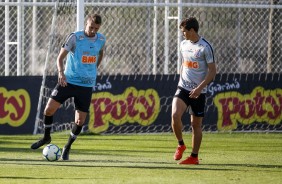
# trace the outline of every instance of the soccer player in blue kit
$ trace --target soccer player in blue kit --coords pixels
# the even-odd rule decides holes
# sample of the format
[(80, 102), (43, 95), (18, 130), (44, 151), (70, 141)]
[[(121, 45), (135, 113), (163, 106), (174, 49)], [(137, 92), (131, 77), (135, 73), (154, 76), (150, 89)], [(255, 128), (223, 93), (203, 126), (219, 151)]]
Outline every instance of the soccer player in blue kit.
[[(69, 160), (69, 154), (72, 144), (80, 133), (88, 113), (92, 95), (92, 88), (96, 85), (97, 69), (101, 62), (103, 57), (103, 51), (106, 40), (105, 36), (98, 31), (102, 23), (102, 19), (100, 15), (96, 14), (91, 14), (86, 19), (85, 30), (78, 31), (70, 34), (63, 45), (57, 58), (58, 79), (58, 83), (52, 92), (44, 111), (44, 137), (31, 145), (31, 149), (37, 149), (45, 144), (49, 144), (51, 140), (50, 132), (53, 121), (53, 115), (61, 105), (63, 103), (69, 98), (73, 97), (75, 105), (75, 121), (73, 126), (67, 143), (64, 147), (62, 153), (62, 160)], [(67, 56), (65, 68), (64, 67), (64, 60)]]
[(178, 163), (181, 164), (199, 164), (198, 155), (202, 139), (202, 121), (204, 116), (205, 104), (205, 95), (207, 91), (207, 86), (214, 78), (216, 74), (216, 67), (214, 57), (213, 49), (209, 42), (198, 34), (199, 24), (196, 18), (192, 17), (184, 20), (180, 23), (180, 28), (183, 34), (184, 38), (180, 45), (180, 50), (182, 58), (182, 64), (180, 73), (180, 77), (177, 89), (172, 102), (172, 113), (171, 115), (172, 119), (171, 126), (178, 142), (178, 145), (174, 155), (174, 160), (180, 160), (186, 148), (182, 134), (182, 116), (188, 109), (190, 115), (192, 130), (192, 150), (189, 157)]

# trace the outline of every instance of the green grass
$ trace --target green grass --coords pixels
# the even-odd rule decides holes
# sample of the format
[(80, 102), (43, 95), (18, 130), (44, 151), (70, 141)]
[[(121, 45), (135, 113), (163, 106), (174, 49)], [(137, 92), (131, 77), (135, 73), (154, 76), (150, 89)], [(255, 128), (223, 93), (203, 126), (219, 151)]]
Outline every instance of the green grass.
[[(200, 156), (200, 165), (177, 165), (177, 162), (173, 160), (173, 156), (176, 146), (176, 141), (174, 135), (167, 133), (168, 134), (109, 135), (81, 135), (73, 145), (70, 156), (70, 161), (65, 161), (49, 162), (43, 159), (41, 153), (43, 148), (36, 150), (29, 149), (30, 145), (41, 136), (36, 135), (6, 136), (0, 135), (0, 184), (13, 183), (65, 183), (67, 184), (74, 183), (125, 184), (173, 184), (184, 183), (207, 184), (211, 183), (218, 184), (226, 184), (230, 183), (249, 184), (257, 183), (262, 184), (275, 184), (282, 183), (282, 134), (262, 133), (204, 133)], [(66, 143), (68, 137), (68, 133), (52, 134), (52, 143), (56, 144), (61, 147)], [(184, 134), (187, 147), (190, 145), (191, 134)], [(190, 147), (186, 151), (186, 156), (188, 156), (190, 151)]]

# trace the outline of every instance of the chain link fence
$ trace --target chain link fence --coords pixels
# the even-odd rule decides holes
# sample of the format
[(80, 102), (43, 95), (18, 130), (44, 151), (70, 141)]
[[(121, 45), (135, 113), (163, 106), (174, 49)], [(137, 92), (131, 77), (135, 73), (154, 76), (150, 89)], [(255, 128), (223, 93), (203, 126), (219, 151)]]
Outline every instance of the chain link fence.
[[(196, 16), (200, 23), (199, 33), (207, 39), (214, 46), (217, 65), (219, 73), (282, 73), (281, 52), (282, 45), (281, 16), (282, 3), (278, 0), (251, 1), (243, 0), (211, 0), (207, 1), (177, 0), (100, 0), (95, 2), (88, 0), (85, 4), (85, 14), (93, 12), (101, 14), (103, 18), (103, 24), (100, 30), (106, 37), (105, 57), (101, 66), (99, 75), (105, 75), (156, 74), (174, 74), (178, 72), (178, 44), (179, 32), (178, 17), (185, 18), (189, 16)], [(24, 0), (16, 0), (12, 1), (2, 0), (0, 6), (0, 33), (0, 75), (12, 76), (19, 75), (28, 76), (43, 75), (45, 66), (47, 75), (57, 75), (56, 58), (61, 46), (67, 35), (76, 30), (76, 0), (66, 1)], [(179, 16), (179, 7), (182, 12)], [(165, 30), (169, 30), (166, 36)]]
[[(175, 74), (179, 72), (180, 60), (178, 56), (179, 42), (183, 39), (179, 29), (179, 21), (192, 15), (199, 20), (200, 26), (199, 34), (204, 37), (213, 45), (219, 77), (236, 74), (263, 74), (268, 73), (273, 76), (280, 76), (282, 72), (282, 60), (281, 56), (282, 40), (281, 20), (282, 2), (278, 0), (172, 0), (85, 0), (85, 15), (96, 12), (102, 16), (103, 23), (99, 31), (107, 37), (103, 61), (99, 69), (99, 76), (110, 75), (128, 75)], [(54, 86), (47, 86), (53, 82), (44, 82), (57, 75), (56, 59), (62, 44), (70, 33), (76, 31), (77, 23), (77, 0), (64, 1), (46, 0), (0, 0), (0, 28), (0, 76), (44, 76), (41, 88), (36, 121), (39, 130), (43, 129), (42, 111)], [(162, 96), (163, 101), (162, 107), (171, 106), (167, 103), (171, 98), (171, 96)], [(60, 125), (64, 129), (70, 129), (71, 123), (62, 121)], [(71, 100), (65, 108), (74, 108)], [(263, 77), (258, 80), (267, 80)], [(208, 108), (213, 104), (207, 104)]]

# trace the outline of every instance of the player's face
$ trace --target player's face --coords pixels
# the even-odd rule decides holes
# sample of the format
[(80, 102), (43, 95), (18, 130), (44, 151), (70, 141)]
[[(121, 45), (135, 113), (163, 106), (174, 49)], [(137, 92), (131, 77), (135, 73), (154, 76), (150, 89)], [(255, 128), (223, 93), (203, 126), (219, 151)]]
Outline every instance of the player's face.
[(101, 25), (99, 24), (97, 24), (93, 21), (92, 20), (88, 20), (86, 24), (85, 30), (85, 34), (89, 37), (94, 37), (95, 35), (98, 31)]
[(190, 40), (192, 35), (190, 34), (192, 33), (190, 28), (190, 30), (185, 29), (187, 28), (181, 27), (181, 31), (183, 35), (184, 39), (189, 40)]

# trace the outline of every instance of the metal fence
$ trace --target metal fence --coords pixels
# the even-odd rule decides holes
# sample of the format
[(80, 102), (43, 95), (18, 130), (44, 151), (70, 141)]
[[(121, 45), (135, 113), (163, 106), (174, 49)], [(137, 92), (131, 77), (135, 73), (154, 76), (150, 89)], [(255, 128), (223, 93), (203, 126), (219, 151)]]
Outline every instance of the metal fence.
[[(281, 17), (282, 3), (278, 0), (251, 1), (243, 0), (205, 0), (200, 1), (192, 0), (101, 0), (95, 1), (87, 0), (85, 4), (85, 15), (91, 12), (102, 14), (103, 24), (100, 30), (107, 38), (105, 50), (105, 56), (98, 75), (137, 74), (173, 74), (178, 72), (179, 64), (178, 49), (179, 39), (183, 39), (179, 35), (179, 19), (191, 16), (197, 17), (200, 23), (199, 33), (211, 42), (214, 48), (219, 73), (282, 73), (281, 53), (282, 43)], [(2, 0), (0, 6), (0, 33), (0, 76), (31, 75), (43, 75), (45, 66), (47, 75), (57, 75), (56, 58), (61, 45), (68, 34), (76, 30), (76, 1), (16, 0), (12, 1)]]

